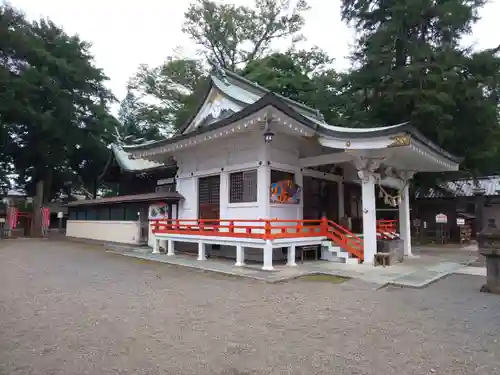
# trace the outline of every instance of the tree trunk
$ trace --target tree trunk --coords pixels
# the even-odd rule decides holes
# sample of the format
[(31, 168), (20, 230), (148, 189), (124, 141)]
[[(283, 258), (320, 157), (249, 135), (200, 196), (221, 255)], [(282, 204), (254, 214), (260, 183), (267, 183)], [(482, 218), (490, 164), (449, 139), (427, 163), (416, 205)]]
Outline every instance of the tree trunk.
[(31, 225), (30, 232), (31, 237), (42, 237), (42, 214), (41, 210), (43, 202), (44, 192), (44, 180), (39, 180), (36, 185), (36, 195), (33, 202), (33, 213)]
[(97, 197), (98, 184), (98, 180), (96, 179), (95, 178), (92, 184), (92, 199), (96, 199)]

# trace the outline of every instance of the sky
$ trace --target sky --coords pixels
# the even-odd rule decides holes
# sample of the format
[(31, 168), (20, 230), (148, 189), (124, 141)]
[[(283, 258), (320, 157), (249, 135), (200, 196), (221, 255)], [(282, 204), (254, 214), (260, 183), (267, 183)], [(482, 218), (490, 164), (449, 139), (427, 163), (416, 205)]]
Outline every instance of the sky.
[[(189, 4), (189, 0), (142, 0), (138, 1), (126, 0), (119, 1), (105, 0), (9, 0), (11, 5), (25, 12), (29, 18), (47, 17), (71, 34), (78, 34), (82, 39), (92, 43), (91, 51), (95, 58), (95, 65), (103, 70), (110, 79), (107, 85), (118, 99), (124, 99), (127, 81), (136, 71), (140, 64), (156, 66), (162, 63), (168, 55), (172, 55), (175, 48), (181, 45), (183, 55), (195, 56), (197, 48), (182, 32), (183, 15)], [(302, 47), (317, 45), (335, 58), (335, 68), (340, 70), (348, 68), (349, 64), (346, 57), (354, 40), (354, 32), (340, 20), (340, 0), (307, 0), (312, 9), (306, 14), (306, 23), (303, 33), (307, 40)], [(464, 43), (480, 49), (496, 47), (500, 42), (500, 23), (497, 18), (500, 13), (500, 0), (491, 0), (480, 12), (481, 19), (474, 27), (472, 35), (465, 38)], [(250, 5), (254, 0), (225, 0), (225, 2), (241, 5)]]

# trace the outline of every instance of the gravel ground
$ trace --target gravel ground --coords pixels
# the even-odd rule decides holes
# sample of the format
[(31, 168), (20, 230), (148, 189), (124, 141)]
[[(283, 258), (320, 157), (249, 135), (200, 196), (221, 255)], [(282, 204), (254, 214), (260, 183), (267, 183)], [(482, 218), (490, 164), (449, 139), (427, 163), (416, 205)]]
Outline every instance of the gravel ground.
[(0, 374), (58, 375), (97, 374), (364, 374), (388, 375), (427, 374), (500, 374), (500, 297), (478, 292), (484, 278), (472, 276), (451, 276), (422, 290), (391, 288), (376, 291), (371, 285), (352, 280), (340, 285), (317, 282), (296, 281), (272, 285), (236, 278), (215, 275), (109, 254), (94, 246), (62, 242), (27, 240), (0, 241)]

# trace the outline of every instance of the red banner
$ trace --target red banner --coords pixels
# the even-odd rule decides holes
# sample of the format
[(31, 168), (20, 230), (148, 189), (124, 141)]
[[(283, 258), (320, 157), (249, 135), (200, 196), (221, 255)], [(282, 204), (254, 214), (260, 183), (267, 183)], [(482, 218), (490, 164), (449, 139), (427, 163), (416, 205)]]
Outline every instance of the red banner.
[(49, 228), (50, 224), (50, 209), (48, 208), (42, 208), (42, 228)]
[(18, 221), (18, 210), (16, 207), (10, 206), (12, 207), (8, 207), (7, 214), (7, 218), (8, 228), (11, 229), (15, 229), (17, 225)]

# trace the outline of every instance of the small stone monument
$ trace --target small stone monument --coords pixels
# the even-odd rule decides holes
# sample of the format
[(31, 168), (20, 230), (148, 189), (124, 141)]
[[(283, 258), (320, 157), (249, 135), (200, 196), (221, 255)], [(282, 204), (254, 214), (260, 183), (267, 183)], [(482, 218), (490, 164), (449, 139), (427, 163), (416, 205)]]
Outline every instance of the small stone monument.
[(478, 241), (479, 253), (486, 257), (486, 283), (481, 288), (481, 292), (500, 294), (500, 230), (489, 228), (478, 234)]

